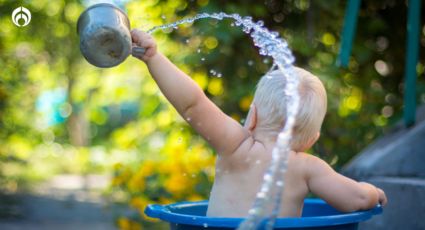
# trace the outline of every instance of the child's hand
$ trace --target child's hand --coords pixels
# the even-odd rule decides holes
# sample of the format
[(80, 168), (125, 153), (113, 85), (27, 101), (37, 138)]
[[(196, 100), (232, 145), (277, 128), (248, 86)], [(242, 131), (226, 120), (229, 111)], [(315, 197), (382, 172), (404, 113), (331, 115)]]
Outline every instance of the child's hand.
[(143, 56), (132, 54), (135, 57), (140, 59), (141, 60), (146, 62), (156, 54), (157, 54), (156, 46), (157, 48), (157, 46), (155, 41), (150, 34), (147, 33), (136, 29), (135, 29), (131, 31), (131, 33), (132, 41), (134, 46), (145, 48), (145, 52)]
[(383, 206), (385, 206), (387, 203), (387, 199), (385, 194), (383, 190), (379, 188), (375, 188), (377, 189), (379, 199), (379, 203)]

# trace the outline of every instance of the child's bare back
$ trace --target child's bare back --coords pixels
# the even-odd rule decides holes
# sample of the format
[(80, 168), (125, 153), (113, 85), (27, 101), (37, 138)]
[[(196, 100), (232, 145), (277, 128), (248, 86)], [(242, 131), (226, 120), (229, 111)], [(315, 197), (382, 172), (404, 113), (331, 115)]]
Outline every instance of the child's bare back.
[[(364, 183), (358, 183), (337, 173), (321, 159), (303, 152), (295, 152), (291, 151), (288, 160), (288, 167), (285, 176), (285, 188), (282, 199), (279, 216), (284, 217), (300, 217), (302, 213), (304, 199), (311, 192), (320, 196), (333, 206), (339, 210), (347, 212), (371, 208), (379, 202), (385, 205), (386, 201), (384, 193), (380, 189), (375, 188), (371, 185)], [(270, 163), (273, 144), (264, 145), (252, 138), (247, 138), (235, 152), (234, 155), (227, 157), (218, 157), (216, 164), (216, 175), (213, 188), (210, 195), (209, 204), (207, 216), (233, 217), (238, 217), (247, 216), (248, 212), (252, 205), (263, 181), (263, 176), (267, 169)], [(376, 189), (376, 194), (372, 193)]]
[[(239, 217), (246, 216), (253, 203), (262, 183), (264, 174), (268, 168), (271, 160), (271, 154), (274, 143), (268, 143), (264, 144), (250, 137), (246, 139), (236, 151), (232, 155), (218, 158), (216, 164), (216, 174), (213, 188), (210, 195), (208, 212), (207, 216)], [(302, 167), (305, 160), (305, 154), (301, 153), (297, 154), (290, 152), (288, 168), (285, 178), (285, 191), (283, 199), (283, 204), (280, 210), (280, 216), (300, 216), (302, 211), (303, 201), (308, 192), (304, 173)]]

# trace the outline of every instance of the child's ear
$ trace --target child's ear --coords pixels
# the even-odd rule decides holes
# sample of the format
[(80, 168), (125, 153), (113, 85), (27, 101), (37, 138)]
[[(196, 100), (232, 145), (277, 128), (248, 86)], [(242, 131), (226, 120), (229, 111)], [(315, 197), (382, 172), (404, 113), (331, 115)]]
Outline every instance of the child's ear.
[(309, 149), (316, 143), (320, 136), (320, 132), (316, 132), (318, 133), (313, 137), (306, 143), (302, 146), (300, 151), (305, 151)]
[(249, 131), (253, 131), (255, 129), (257, 122), (257, 112), (256, 108), (254, 104), (251, 104), (250, 109), (249, 111), (244, 125)]
[(308, 149), (310, 148), (316, 143), (320, 136), (320, 132), (317, 132), (316, 136), (312, 138), (309, 144)]

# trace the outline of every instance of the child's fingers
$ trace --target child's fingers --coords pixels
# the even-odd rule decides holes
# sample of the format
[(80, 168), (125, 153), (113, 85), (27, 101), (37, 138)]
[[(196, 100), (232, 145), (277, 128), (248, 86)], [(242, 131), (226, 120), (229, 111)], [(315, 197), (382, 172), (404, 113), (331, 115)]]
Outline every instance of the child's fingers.
[(141, 45), (139, 46), (145, 47), (149, 47), (155, 45), (155, 40), (149, 35), (144, 35), (142, 39), (139, 44)]
[(382, 205), (385, 206), (388, 202), (387, 198), (386, 197), (384, 193), (384, 196), (382, 200)]
[(132, 41), (137, 44), (140, 40), (140, 36), (141, 38), (140, 33), (142, 31), (136, 30), (138, 29), (133, 29), (133, 31), (132, 29), (130, 33), (131, 35)]
[(151, 48), (149, 49), (147, 49), (144, 55), (144, 57), (150, 57), (154, 55), (155, 54), (155, 50)]
[(383, 207), (384, 206), (387, 204), (387, 200), (386, 197), (384, 197), (380, 199), (380, 203)]
[(143, 41), (149, 38), (151, 36), (145, 32), (142, 31), (137, 29), (133, 29), (130, 33), (131, 35), (132, 41), (138, 44), (139, 44)]
[(136, 42), (136, 45), (145, 48), (154, 47), (156, 43), (155, 42), (153, 38), (148, 34), (144, 32), (140, 31), (132, 31), (132, 39), (135, 44)]
[(145, 61), (149, 59), (151, 57), (155, 55), (156, 51), (156, 43), (155, 41), (150, 34), (147, 33), (136, 29), (135, 29), (130, 32), (131, 34), (133, 45), (134, 46), (145, 48), (146, 50), (144, 54), (136, 53), (132, 53), (133, 56), (140, 59)]
[(379, 195), (379, 203), (384, 206), (386, 205), (388, 201), (387, 202), (387, 198), (383, 190), (378, 188), (377, 188)]

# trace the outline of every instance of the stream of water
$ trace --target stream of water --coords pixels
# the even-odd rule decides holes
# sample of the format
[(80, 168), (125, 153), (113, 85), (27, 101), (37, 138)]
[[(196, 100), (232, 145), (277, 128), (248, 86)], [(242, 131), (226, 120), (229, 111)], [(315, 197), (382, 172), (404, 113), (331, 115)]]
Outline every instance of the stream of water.
[[(209, 18), (220, 20), (227, 19), (234, 20), (234, 24), (239, 27), (252, 38), (255, 46), (259, 47), (259, 54), (273, 58), (273, 66), (277, 67), (283, 73), (286, 78), (286, 83), (285, 92), (287, 96), (287, 102), (286, 112), (287, 116), (285, 125), (279, 134), (275, 145), (272, 151), (272, 161), (264, 177), (263, 183), (246, 220), (240, 224), (238, 229), (243, 230), (264, 228), (267, 229), (272, 229), (276, 218), (278, 216), (281, 199), (284, 188), (284, 177), (287, 167), (288, 156), (290, 151), (289, 145), (292, 134), (292, 129), (294, 125), (299, 105), (298, 82), (298, 77), (294, 71), (293, 64), (295, 59), (285, 40), (279, 37), (277, 32), (270, 31), (265, 27), (262, 21), (254, 22), (251, 17), (242, 17), (237, 14), (227, 14), (222, 12), (220, 13), (201, 13), (193, 17), (183, 19), (175, 22), (154, 27), (147, 32), (152, 33), (160, 29), (177, 28), (179, 24), (190, 23), (200, 19)], [(273, 206), (273, 210), (269, 211), (270, 204)]]

